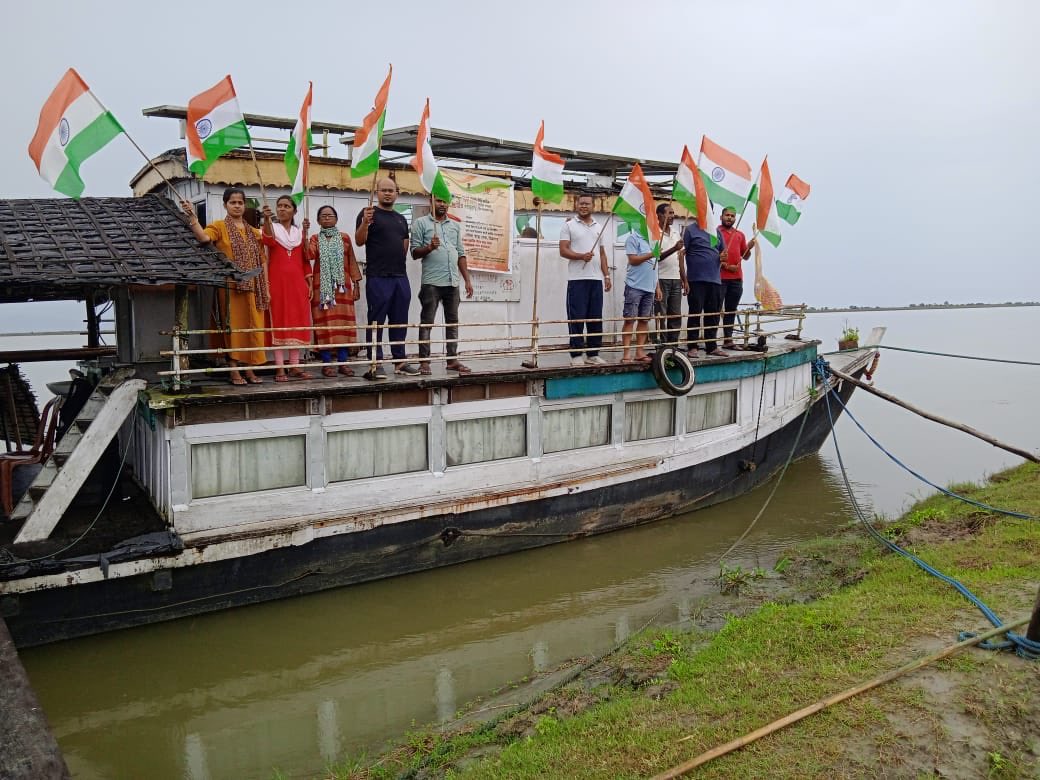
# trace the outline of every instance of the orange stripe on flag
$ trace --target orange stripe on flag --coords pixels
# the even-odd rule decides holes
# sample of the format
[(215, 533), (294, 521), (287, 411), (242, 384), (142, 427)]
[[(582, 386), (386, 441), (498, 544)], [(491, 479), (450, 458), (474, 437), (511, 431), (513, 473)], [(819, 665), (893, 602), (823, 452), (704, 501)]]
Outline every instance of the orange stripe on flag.
[(700, 153), (709, 157), (712, 161), (726, 169), (747, 179), (751, 180), (751, 169), (749, 163), (739, 156), (713, 142), (705, 134), (702, 138)]
[(681, 161), (683, 165), (689, 169), (692, 173), (696, 174), (697, 168), (692, 156), (689, 151), (687, 146), (684, 145)]
[(774, 193), (766, 156), (762, 164), (759, 182), (759, 189), (756, 219), (757, 226), (760, 231), (764, 229), (767, 223), (770, 210), (773, 205), (774, 197)]
[(423, 155), (424, 150), (423, 147), (427, 137), (430, 110), (429, 105), (429, 98), (427, 98), (421, 119), (417, 135), (416, 152), (413, 165), (421, 180), (424, 166)]
[(41, 164), (43, 151), (55, 128), (60, 122), (69, 105), (89, 89), (74, 68), (70, 68), (64, 75), (41, 109), (38, 126), (28, 149), (30, 156), (34, 161), (38, 170)]
[(356, 148), (362, 145), (376, 128), (379, 118), (386, 109), (392, 74), (392, 63), (388, 74), (377, 94), (373, 108), (365, 117), (361, 127), (355, 133), (352, 145)]
[(647, 226), (651, 242), (661, 241), (661, 230), (656, 215), (656, 205), (649, 187), (639, 163), (635, 163), (627, 179), (640, 189), (644, 203), (644, 209)]
[(229, 74), (213, 87), (197, 95), (190, 100), (187, 109), (186, 123), (187, 127), (187, 140), (192, 155), (197, 159), (205, 159), (202, 143), (194, 129), (197, 122), (212, 112), (216, 107), (237, 97)]
[(536, 138), (534, 148), (535, 153), (547, 161), (561, 165), (565, 164), (563, 158), (557, 154), (545, 150), (543, 146), (544, 132), (544, 120), (542, 120)]
[(810, 186), (794, 174), (791, 174), (787, 180), (786, 187), (798, 195), (799, 198), (804, 201), (809, 197), (810, 191)]

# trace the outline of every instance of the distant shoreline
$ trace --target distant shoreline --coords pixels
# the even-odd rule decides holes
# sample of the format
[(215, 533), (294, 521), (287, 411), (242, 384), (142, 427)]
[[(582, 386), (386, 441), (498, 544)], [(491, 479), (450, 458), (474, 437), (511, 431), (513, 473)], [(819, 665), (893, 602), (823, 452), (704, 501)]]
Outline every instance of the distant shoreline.
[(842, 313), (888, 311), (951, 309), (1002, 308), (1035, 307), (1040, 306), (1040, 302), (1022, 302), (1020, 303), (1007, 303), (987, 304), (983, 303), (963, 304), (920, 304), (904, 306), (868, 306), (807, 308), (807, 313)]

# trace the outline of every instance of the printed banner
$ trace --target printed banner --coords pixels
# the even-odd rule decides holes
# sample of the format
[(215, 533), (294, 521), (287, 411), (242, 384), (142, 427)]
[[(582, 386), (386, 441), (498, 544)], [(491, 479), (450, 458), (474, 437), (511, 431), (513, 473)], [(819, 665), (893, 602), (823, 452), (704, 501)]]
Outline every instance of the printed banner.
[(504, 274), (511, 273), (512, 240), (511, 231), (513, 212), (513, 184), (507, 180), (460, 171), (441, 168), (452, 197), (448, 215), (462, 223), (462, 237), (469, 269)]

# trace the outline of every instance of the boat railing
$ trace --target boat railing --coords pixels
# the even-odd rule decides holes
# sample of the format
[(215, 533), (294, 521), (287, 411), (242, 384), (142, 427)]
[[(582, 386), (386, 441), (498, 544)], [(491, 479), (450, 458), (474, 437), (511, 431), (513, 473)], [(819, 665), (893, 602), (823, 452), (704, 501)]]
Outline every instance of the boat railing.
[[(188, 348), (188, 339), (192, 336), (227, 337), (231, 334), (298, 332), (300, 327), (177, 329), (160, 333), (172, 338), (172, 349), (160, 352), (161, 356), (171, 358), (171, 370), (157, 372), (159, 376), (167, 378), (173, 390), (180, 390), (191, 377), (226, 374), (239, 368), (231, 365), (192, 366), (192, 359), (211, 358), (218, 362), (230, 353), (257, 352), (265, 353), (274, 349), (329, 350), (345, 349), (358, 355), (346, 361), (285, 363), (284, 368), (314, 368), (373, 365), (375, 359), (364, 355), (376, 330), (429, 328), (430, 336), (425, 339), (382, 340), (382, 347), (428, 345), (432, 354), (433, 349), (450, 341), (464, 342), (467, 346), (506, 342), (506, 348), (467, 349), (464, 354), (471, 359), (507, 358), (513, 357), (526, 358), (525, 367), (535, 367), (540, 354), (570, 350), (570, 333), (541, 333), (541, 327), (548, 326), (599, 323), (604, 344), (623, 335), (621, 324), (633, 318), (616, 317), (586, 319), (568, 319), (508, 320), (458, 323), (458, 328), (507, 328), (506, 332), (485, 336), (467, 335), (465, 339), (436, 338), (433, 333), (446, 327), (442, 321), (429, 324), (416, 323), (309, 326), (305, 329), (313, 332), (353, 330), (366, 337), (348, 341), (300, 346), (277, 346)], [(786, 337), (801, 338), (807, 308), (804, 303), (775, 310), (764, 310), (752, 306), (740, 307), (736, 310), (733, 326), (734, 339), (745, 348), (764, 345), (769, 337)], [(701, 345), (718, 339), (690, 336), (681, 343)], [(414, 362), (418, 359), (415, 355), (399, 359), (387, 358), (378, 362), (390, 364)], [(658, 326), (657, 332), (663, 339), (669, 329)], [(649, 319), (663, 321), (663, 314)], [(707, 315), (721, 317), (722, 311)], [(576, 351), (588, 352), (593, 350), (587, 347)], [(444, 359), (431, 354), (430, 360)], [(516, 333), (513, 329), (524, 329), (524, 333)]]

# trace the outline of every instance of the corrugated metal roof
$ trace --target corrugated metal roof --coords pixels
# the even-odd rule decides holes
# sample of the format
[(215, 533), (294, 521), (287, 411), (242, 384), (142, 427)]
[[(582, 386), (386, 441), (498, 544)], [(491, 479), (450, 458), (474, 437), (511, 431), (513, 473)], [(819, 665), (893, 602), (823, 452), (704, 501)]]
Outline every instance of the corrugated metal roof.
[(154, 196), (110, 198), (0, 200), (0, 301), (9, 302), (33, 299), (62, 299), (82, 297), (83, 290), (101, 286), (149, 285), (186, 283), (219, 286), (235, 269), (217, 249), (199, 244), (170, 200)]

